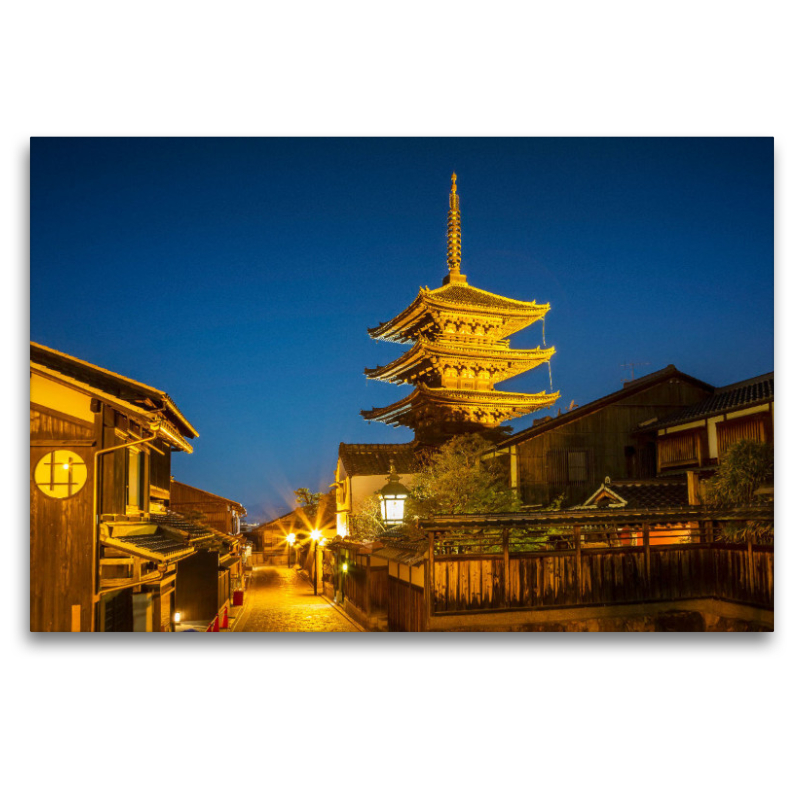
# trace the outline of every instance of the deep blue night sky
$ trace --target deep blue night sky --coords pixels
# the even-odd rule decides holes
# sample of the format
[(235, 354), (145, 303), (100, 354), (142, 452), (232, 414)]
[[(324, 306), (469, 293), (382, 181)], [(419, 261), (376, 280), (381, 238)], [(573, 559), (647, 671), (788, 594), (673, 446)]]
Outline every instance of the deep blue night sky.
[[(463, 268), (471, 285), (511, 297), (552, 304), (546, 322), (547, 345), (554, 345), (553, 384), (565, 409), (573, 399), (582, 404), (620, 388), (626, 362), (648, 362), (636, 376), (671, 364), (717, 386), (773, 370), (773, 139), (530, 139), (117, 139), (33, 139), (31, 145), (31, 339), (168, 391), (200, 433), (193, 455), (174, 456), (175, 478), (243, 502), (256, 520), (286, 511), (298, 486), (326, 489), (333, 477), (339, 442), (408, 442), (411, 431), (363, 421), (358, 410), (392, 403), (410, 390), (366, 381), (362, 369), (395, 359), (402, 346), (372, 342), (365, 330), (397, 314), (423, 286), (438, 287), (445, 272), (445, 235), (450, 173), (457, 171), (462, 213)], [(539, 391), (550, 387), (545, 366), (499, 385), (502, 390)], [(542, 341), (541, 323), (512, 337), (513, 347), (534, 347)], [(531, 424), (528, 416), (514, 423), (516, 431)]]

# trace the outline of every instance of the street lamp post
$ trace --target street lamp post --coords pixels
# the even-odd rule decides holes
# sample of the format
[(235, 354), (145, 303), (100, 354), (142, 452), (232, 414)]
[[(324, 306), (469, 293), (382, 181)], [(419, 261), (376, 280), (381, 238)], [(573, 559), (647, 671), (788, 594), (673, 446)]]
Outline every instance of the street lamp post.
[(287, 567), (292, 566), (291, 562), (291, 556), (295, 542), (296, 536), (294, 533), (290, 533), (286, 536), (287, 550)]
[(314, 541), (314, 549), (313, 556), (314, 562), (313, 579), (314, 595), (318, 595), (318, 588), (317, 584), (318, 580), (317, 555), (317, 549), (319, 541), (321, 537), (321, 533), (318, 529), (315, 529), (310, 532), (311, 537)]
[(348, 571), (348, 562), (345, 560), (341, 567), (340, 580), (340, 600), (342, 604), (344, 604), (345, 590), (346, 575)]

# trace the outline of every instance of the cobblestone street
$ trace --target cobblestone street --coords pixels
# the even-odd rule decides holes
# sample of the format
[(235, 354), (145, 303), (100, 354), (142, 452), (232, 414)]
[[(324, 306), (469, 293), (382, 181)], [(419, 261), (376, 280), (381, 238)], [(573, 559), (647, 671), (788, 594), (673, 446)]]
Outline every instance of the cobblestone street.
[(359, 629), (322, 597), (314, 596), (312, 586), (293, 569), (284, 567), (262, 566), (254, 570), (252, 583), (248, 591), (248, 598), (241, 622), (236, 626), (236, 632), (359, 632)]

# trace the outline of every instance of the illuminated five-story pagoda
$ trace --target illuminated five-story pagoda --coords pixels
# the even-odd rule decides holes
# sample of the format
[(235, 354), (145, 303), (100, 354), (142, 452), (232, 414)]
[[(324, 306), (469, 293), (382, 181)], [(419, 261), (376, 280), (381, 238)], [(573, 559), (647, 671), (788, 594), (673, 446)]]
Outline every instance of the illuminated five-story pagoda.
[(502, 422), (549, 407), (559, 398), (559, 392), (529, 394), (497, 391), (494, 384), (548, 362), (555, 349), (511, 350), (507, 337), (544, 318), (550, 304), (513, 300), (468, 285), (466, 275), (461, 273), (461, 221), (455, 174), (453, 174), (448, 219), (448, 273), (439, 289), (421, 288), (415, 300), (393, 319), (367, 331), (372, 339), (413, 344), (403, 355), (385, 366), (364, 370), (369, 378), (397, 384), (408, 383), (415, 387), (410, 395), (388, 406), (360, 412), (364, 419), (411, 427), (419, 444), (434, 444), (459, 433), (482, 432), (495, 438)]

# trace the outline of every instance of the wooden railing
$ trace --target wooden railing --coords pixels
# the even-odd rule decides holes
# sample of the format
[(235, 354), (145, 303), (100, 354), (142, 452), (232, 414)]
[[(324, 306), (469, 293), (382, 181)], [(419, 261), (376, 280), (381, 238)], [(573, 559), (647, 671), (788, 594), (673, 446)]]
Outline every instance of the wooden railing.
[(502, 555), (435, 556), (431, 586), (432, 613), (448, 613), (473, 610), (512, 608), (553, 608), (580, 605), (603, 605), (712, 597), (772, 609), (774, 600), (773, 575), (773, 551), (771, 545), (701, 544), (656, 545), (647, 552), (644, 547), (558, 550), (509, 555), (507, 562)]
[(428, 591), (430, 615), (506, 609), (510, 610), (635, 603), (714, 598), (772, 610), (774, 603), (774, 557), (772, 544), (730, 543), (720, 540), (721, 525), (733, 521), (772, 519), (772, 508), (759, 507), (748, 509), (675, 509), (659, 512), (594, 511), (522, 515), (468, 516), (422, 521), (429, 534)]
[(386, 611), (388, 600), (388, 589), (387, 584), (388, 570), (387, 566), (377, 567), (373, 566), (368, 569), (362, 567), (350, 568), (344, 579), (344, 596), (354, 605), (366, 614), (380, 613)]
[(389, 576), (388, 581), (388, 605), (387, 610), (389, 630), (399, 632), (416, 632), (425, 630), (427, 613), (424, 589), (405, 581)]

